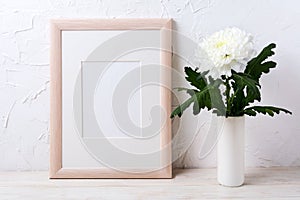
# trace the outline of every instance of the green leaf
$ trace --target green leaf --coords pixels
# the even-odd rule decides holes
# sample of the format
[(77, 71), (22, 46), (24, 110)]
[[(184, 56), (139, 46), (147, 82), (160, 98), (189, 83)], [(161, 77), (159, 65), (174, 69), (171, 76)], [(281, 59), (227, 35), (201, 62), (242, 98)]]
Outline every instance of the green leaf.
[[(242, 73), (237, 73), (236, 71), (232, 70), (232, 75), (229, 79), (232, 81), (227, 80), (225, 83), (226, 87), (226, 94), (225, 92), (227, 105), (226, 116), (242, 116), (244, 113), (244, 108), (256, 100), (260, 101), (261, 99), (260, 91), (259, 90), (260, 86), (257, 81), (252, 79), (252, 77), (246, 74)], [(230, 83), (232, 86), (233, 94), (231, 95), (229, 94), (230, 88)]]
[(207, 85), (207, 79), (205, 77), (208, 73), (208, 71), (202, 72), (203, 73), (197, 72), (197, 69), (194, 70), (190, 67), (185, 67), (186, 80), (193, 86), (200, 90), (204, 89)]
[(215, 79), (217, 80), (210, 78), (210, 83), (200, 91), (184, 88), (179, 88), (180, 92), (181, 91), (185, 90), (192, 96), (188, 99), (182, 104), (175, 108), (170, 117), (173, 118), (176, 116), (181, 117), (183, 112), (193, 103), (193, 114), (196, 115), (200, 113), (201, 109), (205, 109), (206, 107), (209, 111), (213, 108), (215, 108), (216, 112), (217, 110), (219, 115), (220, 115), (225, 112), (225, 105), (224, 105), (219, 87), (222, 82), (220, 79)]
[(256, 100), (260, 101), (261, 99), (260, 90), (259, 92), (260, 86), (257, 81), (253, 79), (249, 76), (243, 73), (238, 73), (232, 70), (232, 77), (235, 82), (235, 86), (236, 90), (240, 90), (239, 91), (244, 93), (244, 87), (246, 90), (246, 96), (241, 96), (245, 98), (244, 101), (247, 106), (250, 103), (254, 102), (254, 100)]
[[(203, 90), (198, 92), (193, 95), (183, 103), (174, 109), (174, 111), (172, 112), (170, 117), (173, 118), (177, 115), (179, 116), (177, 117), (181, 117), (183, 112), (193, 103), (196, 104), (196, 107), (199, 111), (200, 113), (200, 109), (203, 108), (208, 105), (207, 98), (207, 94), (208, 88), (206, 88)], [(197, 110), (193, 112), (197, 112)]]
[[(190, 95), (192, 97), (195, 93), (199, 92), (199, 90), (191, 89), (181, 87), (179, 88), (175, 88), (179, 91), (186, 91), (186, 93)], [(193, 114), (195, 115), (199, 113), (200, 111), (200, 109), (198, 103), (194, 103), (193, 108)], [(194, 99), (194, 102), (197, 102), (197, 99)], [(194, 98), (196, 98), (195, 96)]]
[(174, 118), (176, 116), (181, 117), (184, 110), (185, 110), (194, 102), (194, 98), (192, 97), (191, 97), (179, 106), (174, 109), (170, 116), (170, 118)]
[(225, 107), (219, 87), (224, 82), (220, 79), (215, 79), (210, 76), (206, 77), (209, 71), (201, 72), (196, 71), (199, 69), (193, 69), (190, 67), (185, 67), (186, 79), (191, 85), (198, 89), (176, 88), (180, 91), (186, 91), (191, 97), (182, 104), (175, 108), (170, 117), (173, 118), (176, 116), (181, 117), (183, 112), (193, 103), (193, 114), (195, 115), (199, 114), (201, 110), (206, 108), (209, 110), (214, 109), (214, 112), (220, 115), (225, 114)]
[[(264, 61), (271, 56), (275, 54), (273, 50), (276, 46), (274, 43), (271, 43), (262, 50), (259, 55), (255, 57), (248, 62), (246, 67), (244, 73), (238, 73), (232, 70), (232, 76), (228, 78), (233, 81), (231, 82), (233, 91), (233, 95), (226, 93), (224, 94), (230, 99), (226, 100), (227, 104), (227, 108), (226, 115), (229, 116), (240, 116), (244, 115), (244, 109), (256, 100), (259, 101), (261, 100), (260, 87), (259, 80), (263, 73), (268, 73), (271, 68), (276, 68), (276, 63), (272, 61)], [(251, 115), (257, 114), (252, 110), (247, 110), (248, 114)]]
[(267, 59), (267, 58), (275, 54), (274, 51), (272, 51), (276, 46), (276, 44), (272, 43), (271, 43), (262, 50), (259, 55), (252, 59), (248, 62), (246, 67), (244, 73), (250, 75), (255, 80), (259, 83), (259, 79), (263, 73), (267, 73), (269, 72), (271, 68), (275, 68), (276, 67), (276, 63), (272, 61), (263, 62)]
[(287, 113), (288, 114), (292, 114), (292, 112), (286, 109), (282, 108), (275, 107), (271, 106), (251, 106), (253, 107), (249, 107), (244, 110), (244, 114), (246, 114), (250, 116), (256, 116), (257, 113), (261, 113), (266, 115), (267, 114), (271, 116), (274, 116), (275, 113), (278, 114), (281, 112)]
[(183, 87), (178, 87), (173, 89), (178, 89), (176, 90), (180, 92), (181, 91), (186, 91), (186, 93), (190, 95), (191, 96), (192, 96), (197, 92), (199, 92), (199, 90), (185, 88)]
[(211, 78), (211, 83), (210, 83), (212, 87), (211, 88), (209, 91), (209, 96), (211, 104), (211, 108), (215, 108), (215, 110), (213, 112), (223, 116), (226, 114), (226, 109), (221, 92), (220, 87), (221, 83), (222, 85), (223, 83), (224, 82), (219, 79), (213, 80)]
[(195, 100), (193, 106), (193, 114), (196, 115), (200, 113), (201, 109), (205, 109), (205, 107), (209, 110), (211, 110), (211, 101), (209, 92), (209, 88), (205, 88), (200, 92), (195, 94), (194, 99), (195, 97)]

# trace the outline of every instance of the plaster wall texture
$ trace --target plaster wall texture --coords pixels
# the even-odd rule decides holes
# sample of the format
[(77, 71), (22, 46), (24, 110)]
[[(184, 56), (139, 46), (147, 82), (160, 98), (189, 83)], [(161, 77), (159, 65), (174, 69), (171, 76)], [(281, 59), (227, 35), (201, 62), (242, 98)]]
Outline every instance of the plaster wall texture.
[[(278, 0), (254, 0), (250, 1), (242, 0), (152, 0), (58, 0), (0, 0), (0, 166), (0, 170), (47, 170), (49, 165), (49, 48), (50, 44), (49, 35), (49, 19), (54, 18), (174, 18), (174, 29), (179, 33), (196, 42), (206, 35), (229, 26), (236, 26), (254, 34), (257, 50), (269, 43), (274, 42), (278, 45), (275, 58), (279, 66), (268, 75), (262, 78), (262, 104), (282, 106), (293, 111), (293, 116), (283, 115), (272, 118), (264, 116), (259, 116), (254, 118), (246, 117), (246, 166), (300, 166), (300, 90), (298, 82), (300, 78), (300, 28), (299, 24), (300, 20), (299, 1), (293, 0), (282, 1)], [(174, 167), (185, 168), (193, 168), (212, 167), (216, 165), (216, 151), (214, 150), (204, 158), (199, 159), (199, 154), (201, 143), (209, 127), (211, 114), (204, 112), (196, 118), (202, 122), (199, 134), (195, 136), (192, 144), (182, 156), (174, 162)], [(188, 60), (194, 59), (194, 48), (181, 37), (173, 37), (174, 51), (184, 59), (174, 56), (173, 61), (173, 68), (183, 75), (183, 67), (188, 64)], [(181, 121), (181, 130), (177, 133), (180, 138), (173, 147), (173, 153), (176, 158), (187, 147), (185, 141), (190, 140), (194, 131), (194, 117), (189, 109), (184, 115), (184, 120)], [(187, 84), (178, 80), (173, 79), (173, 87), (180, 86)], [(174, 133), (176, 132), (179, 121), (174, 119), (173, 124)], [(178, 104), (174, 100), (173, 107)]]

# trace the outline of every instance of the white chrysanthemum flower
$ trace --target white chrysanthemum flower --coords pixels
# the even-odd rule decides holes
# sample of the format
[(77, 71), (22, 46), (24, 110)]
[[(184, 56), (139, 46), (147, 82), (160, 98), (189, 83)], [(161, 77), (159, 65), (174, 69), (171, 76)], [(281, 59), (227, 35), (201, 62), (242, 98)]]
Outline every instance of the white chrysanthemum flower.
[(200, 67), (201, 71), (210, 70), (212, 76), (217, 77), (221, 75), (231, 76), (231, 69), (237, 69), (237, 67), (241, 67), (245, 66), (247, 62), (254, 54), (253, 44), (251, 35), (237, 28), (227, 28), (217, 32), (206, 38), (200, 43), (199, 48), (196, 54), (197, 59), (199, 59), (200, 63)]

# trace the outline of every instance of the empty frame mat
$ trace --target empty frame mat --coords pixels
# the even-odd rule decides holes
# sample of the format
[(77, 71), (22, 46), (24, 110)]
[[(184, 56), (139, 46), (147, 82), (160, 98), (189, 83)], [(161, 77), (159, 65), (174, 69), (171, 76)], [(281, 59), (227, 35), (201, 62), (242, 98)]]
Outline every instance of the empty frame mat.
[(53, 20), (51, 24), (51, 128), (50, 163), (50, 178), (171, 178), (171, 128), (169, 119), (171, 102), (170, 86), (171, 66), (171, 20), (165, 19), (117, 19), (112, 20)]

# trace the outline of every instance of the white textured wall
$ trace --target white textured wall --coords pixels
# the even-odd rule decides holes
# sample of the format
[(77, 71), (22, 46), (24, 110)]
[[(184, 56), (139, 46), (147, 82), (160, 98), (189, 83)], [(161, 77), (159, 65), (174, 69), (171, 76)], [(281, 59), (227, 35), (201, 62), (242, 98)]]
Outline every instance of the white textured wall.
[[(300, 107), (300, 91), (299, 87), (300, 73), (300, 23), (299, 1), (293, 0), (238, 0), (122, 0), (0, 0), (0, 124), (0, 170), (39, 170), (48, 168), (49, 148), (49, 29), (48, 19), (53, 18), (129, 18), (136, 17), (140, 18), (163, 17), (173, 18), (175, 22), (175, 29), (179, 32), (196, 41), (204, 35), (228, 26), (237, 26), (250, 32), (255, 35), (256, 43), (259, 48), (270, 42), (274, 42), (278, 44), (276, 60), (278, 61), (278, 68), (262, 79), (263, 91), (263, 102), (289, 108), (295, 113), (292, 117), (283, 115), (273, 118), (261, 116), (256, 118), (247, 118), (247, 133), (246, 160), (248, 166), (275, 166), (279, 165), (288, 166), (300, 165), (300, 119), (299, 115)], [(214, 151), (205, 159), (198, 159), (199, 147), (203, 133), (207, 130), (209, 115), (204, 113), (199, 116), (204, 122), (200, 133), (193, 144), (185, 155), (174, 164), (178, 167), (203, 167), (214, 166), (216, 157)], [(174, 38), (174, 49), (185, 58), (193, 60), (193, 50), (182, 39)], [(190, 137), (189, 133), (193, 131), (192, 114), (187, 112), (184, 116), (184, 132), (178, 132), (183, 140)], [(185, 62), (174, 58), (174, 67), (181, 72)], [(178, 149), (182, 148), (179, 140), (174, 149), (174, 155), (178, 154)], [(174, 79), (174, 85), (181, 85)]]

